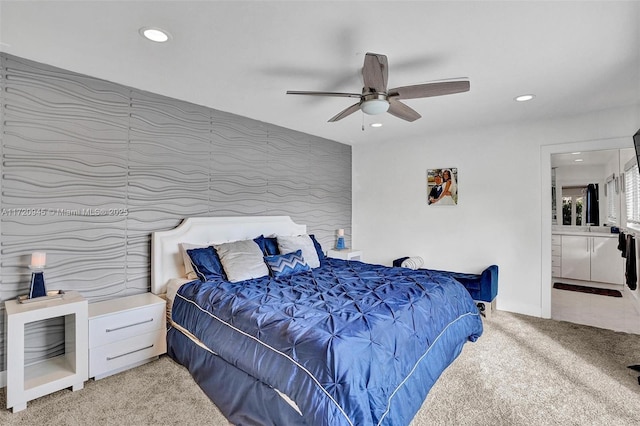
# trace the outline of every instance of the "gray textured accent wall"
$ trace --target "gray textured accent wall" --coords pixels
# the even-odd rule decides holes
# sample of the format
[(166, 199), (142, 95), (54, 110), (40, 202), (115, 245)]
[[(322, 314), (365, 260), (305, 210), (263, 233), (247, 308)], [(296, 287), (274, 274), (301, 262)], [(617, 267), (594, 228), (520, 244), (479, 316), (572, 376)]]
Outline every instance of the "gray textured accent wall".
[[(173, 228), (188, 216), (290, 215), (296, 223), (307, 224), (310, 233), (315, 233), (325, 248), (332, 246), (336, 228), (345, 228), (348, 237), (351, 233), (351, 147), (336, 142), (56, 68), (0, 52), (0, 146), (2, 150), (0, 216), (0, 301), (28, 292), (30, 254), (35, 251), (47, 251), (46, 283), (48, 289), (77, 290), (91, 302), (149, 291), (150, 281), (150, 233)], [(63, 325), (52, 321), (33, 325), (28, 331), (27, 359), (35, 360), (64, 350), (58, 335)], [(0, 306), (0, 366), (4, 366), (4, 307)]]

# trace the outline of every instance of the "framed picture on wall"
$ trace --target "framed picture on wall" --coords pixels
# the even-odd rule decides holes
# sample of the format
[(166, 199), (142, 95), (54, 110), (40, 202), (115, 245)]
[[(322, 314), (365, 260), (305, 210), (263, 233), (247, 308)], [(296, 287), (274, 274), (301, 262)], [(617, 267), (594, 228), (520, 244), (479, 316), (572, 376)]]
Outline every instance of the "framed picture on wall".
[(448, 168), (427, 169), (427, 199), (428, 205), (457, 205), (458, 201), (458, 173), (457, 168), (453, 167)]

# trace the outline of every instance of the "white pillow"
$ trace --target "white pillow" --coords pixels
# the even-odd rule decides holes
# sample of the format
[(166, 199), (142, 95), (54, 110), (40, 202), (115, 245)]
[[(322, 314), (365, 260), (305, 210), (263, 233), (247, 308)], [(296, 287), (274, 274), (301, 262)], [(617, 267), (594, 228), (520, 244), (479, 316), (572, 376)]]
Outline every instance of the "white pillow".
[(187, 250), (198, 248), (206, 248), (211, 244), (199, 245), (201, 244), (181, 243), (180, 242), (179, 246), (181, 254), (183, 259), (185, 272), (185, 277), (191, 279), (191, 280), (198, 279), (197, 275), (193, 269), (193, 266), (190, 258), (187, 252)]
[(229, 282), (236, 282), (266, 276), (270, 273), (264, 261), (263, 254), (260, 248), (256, 242), (252, 240), (244, 240), (233, 242), (213, 245), (216, 250)]
[(302, 251), (302, 255), (303, 257), (311, 268), (316, 268), (320, 266), (318, 255), (312, 240), (306, 233), (305, 235), (293, 236), (277, 236), (279, 250), (281, 254), (286, 254), (300, 250)]

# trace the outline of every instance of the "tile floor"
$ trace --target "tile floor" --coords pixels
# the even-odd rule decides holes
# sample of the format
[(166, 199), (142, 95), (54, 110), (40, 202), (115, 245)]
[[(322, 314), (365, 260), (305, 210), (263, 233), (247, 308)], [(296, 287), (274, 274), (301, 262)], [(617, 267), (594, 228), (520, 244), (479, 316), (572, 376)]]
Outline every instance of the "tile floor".
[(616, 289), (622, 291), (622, 298), (582, 293), (571, 291), (552, 289), (551, 302), (551, 315), (554, 319), (630, 333), (640, 334), (640, 302), (627, 287), (618, 286), (596, 285), (589, 283), (562, 279), (563, 283), (596, 286)]

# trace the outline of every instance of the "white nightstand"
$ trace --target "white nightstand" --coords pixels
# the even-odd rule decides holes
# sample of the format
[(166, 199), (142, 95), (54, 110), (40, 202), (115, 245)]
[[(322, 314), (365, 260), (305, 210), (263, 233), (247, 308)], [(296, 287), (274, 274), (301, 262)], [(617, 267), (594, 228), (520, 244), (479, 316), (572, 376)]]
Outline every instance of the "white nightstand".
[(334, 249), (329, 249), (327, 255), (328, 257), (346, 260), (362, 260), (362, 251), (353, 249), (344, 249), (340, 250)]
[[(23, 304), (15, 300), (5, 301), (7, 356), (7, 408), (13, 408), (14, 413), (26, 408), (28, 401), (68, 387), (75, 391), (82, 389), (88, 377), (87, 360), (87, 301), (76, 291), (67, 291), (60, 299), (47, 299)], [(65, 317), (65, 354), (54, 357), (25, 366), (24, 337), (25, 324), (58, 317)]]
[(89, 377), (93, 377), (97, 380), (156, 359), (160, 355), (166, 352), (166, 301), (151, 293), (146, 293), (89, 304)]

